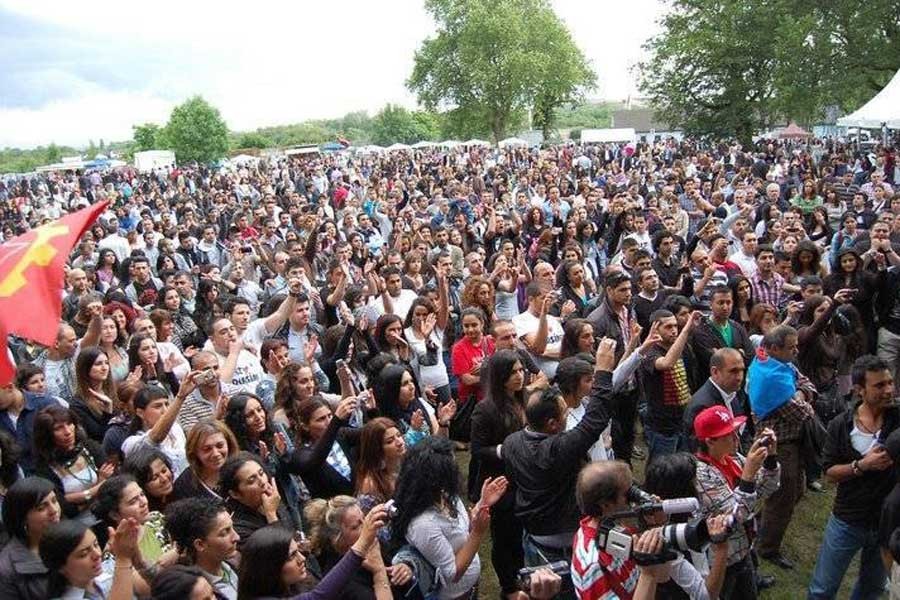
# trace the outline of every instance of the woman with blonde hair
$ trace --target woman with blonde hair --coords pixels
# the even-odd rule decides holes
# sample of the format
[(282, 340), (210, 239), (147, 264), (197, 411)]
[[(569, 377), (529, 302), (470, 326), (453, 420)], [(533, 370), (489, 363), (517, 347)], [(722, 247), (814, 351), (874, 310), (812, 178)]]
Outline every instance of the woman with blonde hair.
[(189, 467), (182, 472), (173, 484), (172, 500), (193, 497), (221, 499), (217, 491), (220, 470), (228, 458), (237, 454), (240, 449), (236, 438), (229, 428), (221, 421), (210, 419), (203, 419), (194, 425), (187, 437), (185, 448)]

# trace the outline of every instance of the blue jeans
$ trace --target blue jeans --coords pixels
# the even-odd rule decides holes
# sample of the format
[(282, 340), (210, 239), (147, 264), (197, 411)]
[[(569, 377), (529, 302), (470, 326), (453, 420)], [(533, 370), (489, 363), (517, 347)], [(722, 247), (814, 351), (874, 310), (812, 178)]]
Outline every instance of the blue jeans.
[(648, 465), (656, 457), (675, 453), (679, 451), (687, 451), (688, 447), (687, 440), (684, 434), (679, 433), (668, 435), (655, 432), (649, 429), (644, 430), (649, 452)]
[(850, 525), (831, 515), (827, 523), (812, 579), (808, 591), (808, 600), (835, 599), (846, 571), (855, 554), (861, 550), (861, 556), (859, 574), (851, 595), (851, 600), (867, 600), (880, 598), (884, 591), (887, 575), (883, 564), (877, 539), (877, 532)]

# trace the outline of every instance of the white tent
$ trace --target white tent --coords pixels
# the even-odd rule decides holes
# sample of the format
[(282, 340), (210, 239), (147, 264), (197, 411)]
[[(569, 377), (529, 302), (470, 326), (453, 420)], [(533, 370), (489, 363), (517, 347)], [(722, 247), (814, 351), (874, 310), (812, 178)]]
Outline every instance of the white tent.
[(404, 144), (400, 143), (396, 143), (387, 147), (386, 150), (390, 152), (393, 151), (406, 150), (410, 150), (411, 146)]
[(366, 153), (381, 153), (385, 151), (385, 148), (377, 145), (370, 145), (359, 148), (359, 152)]
[(469, 140), (462, 143), (462, 145), (467, 146), (490, 146), (490, 143), (486, 141), (473, 138)]
[(436, 146), (437, 144), (433, 142), (429, 141), (420, 141), (412, 145), (412, 148), (415, 149), (430, 148)]
[(892, 129), (900, 129), (900, 71), (898, 71), (887, 85), (875, 96), (860, 108), (851, 114), (837, 120), (838, 125), (846, 127), (880, 128), (884, 125)]
[(441, 147), (444, 147), (450, 149), (455, 148), (461, 145), (461, 142), (453, 140), (448, 140), (437, 144)]
[(597, 143), (620, 142), (632, 142), (636, 141), (636, 133), (634, 128), (606, 128), (602, 129), (584, 129), (581, 133), (581, 143)]
[(524, 139), (513, 137), (504, 139), (497, 143), (500, 148), (523, 146), (527, 146), (528, 142)]

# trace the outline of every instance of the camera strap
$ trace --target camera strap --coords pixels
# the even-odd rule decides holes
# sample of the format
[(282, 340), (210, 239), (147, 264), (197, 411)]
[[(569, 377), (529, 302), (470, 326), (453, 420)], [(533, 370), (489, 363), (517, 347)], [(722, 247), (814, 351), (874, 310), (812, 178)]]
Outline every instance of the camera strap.
[(625, 589), (621, 580), (615, 572), (607, 568), (598, 557), (598, 565), (603, 573), (609, 584), (620, 600), (629, 600), (632, 598), (632, 594), (628, 593)]

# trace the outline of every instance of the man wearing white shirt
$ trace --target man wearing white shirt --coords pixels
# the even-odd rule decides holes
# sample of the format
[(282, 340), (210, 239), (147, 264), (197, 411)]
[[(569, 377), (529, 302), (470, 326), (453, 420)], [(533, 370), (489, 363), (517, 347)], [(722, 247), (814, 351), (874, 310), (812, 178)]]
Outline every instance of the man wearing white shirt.
[(252, 313), (250, 304), (246, 299), (239, 297), (235, 298), (228, 307), (228, 316), (235, 327), (237, 334), (242, 340), (246, 348), (253, 350), (258, 350), (265, 339), (274, 335), (288, 319), (292, 313), (302, 290), (301, 284), (298, 279), (291, 279), (289, 283), (290, 292), (281, 303), (276, 311), (264, 318), (252, 319)]
[(370, 301), (370, 305), (376, 308), (382, 314), (391, 313), (405, 319), (413, 302), (418, 296), (415, 291), (402, 288), (402, 276), (400, 271), (397, 267), (387, 266), (381, 269), (381, 276), (384, 280), (385, 293), (375, 297)]
[(758, 237), (754, 229), (748, 229), (743, 232), (740, 247), (730, 256), (729, 260), (739, 266), (744, 275), (748, 278), (753, 277), (757, 271), (756, 259), (755, 255), (758, 244)]
[(104, 249), (109, 248), (115, 253), (120, 263), (130, 256), (131, 248), (127, 239), (119, 234), (119, 226), (117, 217), (113, 216), (108, 219), (106, 227), (107, 236), (101, 240), (98, 245), (98, 249)]
[(219, 378), (224, 382), (230, 382), (235, 392), (255, 393), (255, 389), (263, 377), (264, 373), (259, 357), (244, 348), (233, 324), (229, 319), (222, 317), (213, 322), (208, 336), (219, 363)]
[(550, 291), (537, 281), (533, 281), (526, 287), (526, 294), (528, 302), (528, 309), (512, 319), (516, 330), (516, 335), (524, 344), (548, 379), (552, 379), (555, 375), (559, 362), (562, 338), (564, 334), (560, 319), (546, 313), (555, 298)]

